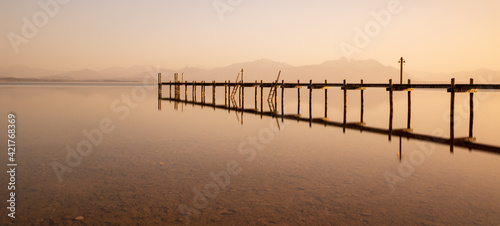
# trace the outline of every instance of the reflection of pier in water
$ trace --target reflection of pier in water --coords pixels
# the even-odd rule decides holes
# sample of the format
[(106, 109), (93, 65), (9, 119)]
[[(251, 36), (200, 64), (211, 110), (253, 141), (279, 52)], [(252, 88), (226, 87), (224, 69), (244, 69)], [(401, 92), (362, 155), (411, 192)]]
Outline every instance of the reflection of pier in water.
[[(181, 107), (188, 104), (217, 109), (223, 109), (235, 112), (243, 125), (243, 114), (248, 113), (262, 116), (292, 120), (309, 123), (310, 126), (317, 124), (342, 128), (344, 132), (348, 129), (387, 135), (390, 141), (393, 136), (400, 137), (400, 158), (401, 156), (401, 138), (414, 139), (449, 145), (452, 153), (455, 146), (495, 153), (500, 153), (500, 146), (476, 143), (473, 134), (473, 124), (474, 114), (473, 109), (474, 93), (479, 89), (486, 89), (495, 90), (500, 89), (500, 84), (474, 84), (472, 78), (469, 84), (455, 84), (455, 79), (451, 79), (451, 84), (412, 84), (410, 80), (405, 84), (393, 84), (391, 79), (388, 84), (378, 83), (363, 83), (362, 79), (360, 83), (346, 83), (346, 79), (341, 83), (328, 83), (325, 79), (325, 83), (313, 83), (311, 79), (308, 83), (285, 83), (284, 80), (270, 83), (256, 82), (246, 84), (243, 80), (243, 69), (240, 80), (233, 83), (229, 81), (212, 83), (179, 81), (177, 72), (174, 76), (174, 82), (161, 82), (161, 72), (158, 76), (158, 107), (161, 111), (161, 100), (174, 101), (174, 106), (177, 110), (180, 103)], [(450, 139), (431, 135), (414, 133), (411, 127), (411, 92), (415, 89), (446, 89), (450, 94)], [(389, 122), (388, 129), (367, 126), (363, 119), (364, 113), (364, 91), (368, 88), (385, 88), (389, 93)], [(469, 133), (467, 137), (455, 137), (454, 129), (455, 93), (469, 93), (470, 99)], [(393, 92), (408, 92), (407, 124), (407, 128), (393, 128)], [(344, 105), (342, 122), (330, 121), (327, 116), (328, 106), (328, 88), (339, 87), (343, 90)], [(360, 91), (361, 95), (360, 120), (353, 122), (347, 122), (347, 97), (348, 91)], [(324, 99), (325, 105), (323, 118), (312, 118), (312, 108), (313, 89), (323, 89), (325, 94)], [(285, 89), (297, 89), (297, 114), (284, 114), (284, 97)], [(308, 117), (302, 117), (300, 110), (302, 86), (309, 89), (309, 112)], [(254, 108), (245, 108), (244, 102), (245, 88), (254, 88)], [(216, 88), (224, 87), (225, 96), (224, 104), (216, 105)], [(268, 103), (270, 111), (264, 111), (264, 88), (269, 88)], [(212, 87), (212, 101), (207, 104), (206, 100), (206, 86)], [(163, 86), (169, 86), (169, 98), (163, 98)], [(278, 113), (278, 91), (281, 87), (281, 111)], [(197, 101), (197, 87), (201, 88), (201, 100)], [(260, 87), (260, 108), (258, 108), (258, 91)], [(184, 99), (181, 98), (181, 86), (184, 86)], [(188, 99), (188, 89), (191, 85), (191, 100)], [(236, 92), (238, 92), (238, 101), (234, 100)], [(172, 86), (174, 90), (174, 96), (172, 96)]]

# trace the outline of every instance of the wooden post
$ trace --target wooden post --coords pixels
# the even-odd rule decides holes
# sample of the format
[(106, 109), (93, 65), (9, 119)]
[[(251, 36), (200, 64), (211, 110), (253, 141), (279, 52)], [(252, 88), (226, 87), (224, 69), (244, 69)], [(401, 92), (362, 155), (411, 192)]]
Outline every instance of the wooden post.
[(344, 78), (343, 82), (343, 86), (344, 90), (343, 94), (344, 98), (344, 105), (343, 116), (344, 132), (345, 132), (346, 119), (347, 109), (347, 92), (346, 81)]
[[(238, 103), (240, 107), (242, 104), (242, 94), (241, 96), (242, 86), (240, 85), (235, 86), (239, 89), (238, 90), (239, 101)], [(241, 83), (237, 81), (238, 84)]]
[(195, 83), (197, 82), (193, 81), (192, 86), (192, 104), (193, 108), (195, 106), (196, 98), (196, 88)]
[[(256, 85), (255, 87), (254, 102), (254, 109), (258, 110), (257, 105), (258, 86)], [(257, 85), (257, 80), (255, 80), (255, 85), (256, 83)]]
[(390, 79), (389, 82), (389, 90), (390, 108), (389, 126), (389, 138), (388, 136), (389, 142), (392, 138), (392, 134), (393, 116), (393, 86), (392, 79)]
[(177, 91), (178, 91), (177, 89), (179, 85), (177, 83), (178, 81), (177, 80), (178, 76), (176, 72), (174, 75), (174, 83), (175, 81), (174, 90), (174, 97), (177, 101), (178, 96), (177, 98)]
[(364, 95), (363, 84), (364, 82), (362, 78), (361, 81), (361, 106), (360, 121), (362, 124), (364, 121)]
[[(473, 136), (473, 126), (474, 110), (474, 106), (473, 102), (474, 94), (472, 91), (470, 94), (470, 110), (469, 127), (469, 137), (472, 138)], [(470, 83), (471, 85), (474, 84), (474, 79), (472, 78), (470, 78)]]
[[(408, 92), (408, 108), (407, 125), (407, 129), (410, 129), (411, 127), (411, 88)], [(412, 80), (408, 79), (408, 84), (411, 85), (411, 81)]]
[[(327, 107), (328, 103), (327, 105), (328, 101), (328, 97), (327, 92), (328, 90), (326, 86), (325, 88), (325, 105), (324, 118), (327, 118), (327, 113), (328, 105)], [(325, 85), (328, 83), (326, 79), (325, 81)]]
[[(243, 87), (244, 81), (244, 71), (242, 67), (241, 72), (241, 83), (240, 88), (241, 92), (240, 101), (241, 108), (243, 111), (244, 107), (244, 85)], [(241, 120), (243, 124), (243, 114), (242, 112), (242, 116)]]
[(228, 101), (227, 94), (228, 96), (227, 89), (227, 81), (224, 81), (225, 86), (224, 84), (225, 94), (225, 105), (223, 106), (227, 107), (227, 99)]
[(400, 63), (400, 84), (402, 84), (403, 74), (403, 66), (405, 62), (404, 58), (402, 57), (401, 57), (399, 62), (397, 63)]
[(170, 80), (169, 83), (169, 98), (171, 99), (172, 98), (171, 95), (172, 82)]
[[(261, 80), (260, 89), (260, 110), (262, 114), (263, 112), (263, 88), (264, 90), (263, 84), (263, 80)], [(261, 113), (261, 117), (262, 119), (262, 115)]]
[(212, 103), (215, 108), (216, 102), (216, 86), (215, 82), (216, 84), (215, 80), (213, 80), (212, 91), (213, 98), (212, 99)]
[(205, 98), (206, 92), (205, 88), (206, 89), (205, 85), (205, 81), (202, 81), (202, 103), (205, 103)]
[(174, 86), (175, 92), (174, 90), (175, 99), (178, 100), (180, 99), (180, 95), (179, 92), (180, 90), (178, 77), (178, 73), (174, 73), (174, 77), (175, 87)]
[[(237, 90), (238, 94), (238, 98), (237, 96), (238, 99), (235, 100), (235, 106), (233, 107), (240, 108), (241, 104), (241, 86), (238, 85), (240, 84), (236, 82), (234, 86), (233, 87), (234, 90)], [(235, 94), (236, 96), (236, 93)]]
[(284, 80), (282, 80), (281, 91), (281, 114), (283, 118), (284, 114), (284, 92), (285, 90), (284, 85), (284, 83), (285, 85)]
[(450, 111), (450, 152), (453, 152), (454, 140), (454, 114), (455, 96), (455, 78), (452, 78), (451, 81), (451, 87), (450, 91), (451, 95)]
[(188, 86), (187, 82), (184, 83), (185, 89), (185, 101), (188, 101), (188, 97), (187, 99), (188, 95)]
[(238, 99), (239, 97), (238, 101), (238, 105), (241, 106), (241, 86), (237, 85), (234, 87), (238, 89)]
[(301, 87), (299, 86), (300, 84), (300, 80), (297, 80), (298, 88), (297, 87), (298, 93), (298, 102), (297, 115), (300, 116), (300, 99), (301, 101), (300, 93)]
[[(162, 97), (162, 86), (161, 73), (158, 73), (158, 99), (161, 99)], [(159, 105), (160, 106), (160, 110), (161, 110), (161, 106)]]
[(278, 81), (276, 81), (275, 85), (274, 100), (274, 105), (275, 103), (274, 110), (274, 114), (276, 114), (277, 110), (277, 93)]
[[(181, 100), (181, 92), (182, 88), (182, 84), (179, 80), (178, 91), (178, 100)], [(180, 103), (181, 105), (183, 104), (181, 103)]]
[(227, 107), (229, 108), (229, 112), (231, 112), (231, 100), (232, 102), (231, 95), (231, 80), (228, 80), (227, 83)]
[[(241, 91), (241, 109), (244, 110), (244, 100), (245, 96), (244, 98), (245, 94), (244, 96), (245, 92), (245, 88), (242, 84), (240, 87)], [(243, 81), (242, 79), (242, 83), (243, 85)]]
[[(176, 100), (181, 100), (181, 84), (180, 79), (177, 83), (176, 88)], [(181, 104), (182, 106), (182, 103), (178, 103)]]
[(177, 85), (178, 81), (178, 74), (176, 73), (174, 73), (174, 97), (177, 101), (177, 95), (178, 83)]
[[(312, 119), (312, 91), (313, 89), (312, 84), (312, 80), (310, 80), (309, 87), (308, 86), (309, 90), (309, 120), (311, 121)], [(310, 124), (311, 127), (311, 122)]]

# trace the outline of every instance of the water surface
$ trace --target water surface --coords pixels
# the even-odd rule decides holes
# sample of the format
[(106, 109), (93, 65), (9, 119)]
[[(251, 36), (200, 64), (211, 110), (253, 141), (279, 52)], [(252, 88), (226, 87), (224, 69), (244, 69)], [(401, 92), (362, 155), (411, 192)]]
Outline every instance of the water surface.
[[(189, 105), (180, 105), (167, 101), (161, 101), (161, 111), (158, 110), (156, 87), (128, 86), (65, 86), (57, 85), (35, 86), (4, 86), (0, 88), (1, 118), (13, 111), (17, 117), (17, 209), (15, 222), (22, 224), (90, 224), (190, 224), (311, 225), (407, 224), (414, 225), (496, 225), (500, 223), (500, 155), (457, 147), (451, 154), (449, 146), (422, 141), (402, 139), (402, 159), (399, 158), (399, 138), (365, 132), (325, 126), (287, 120), (282, 122), (265, 116), (243, 114), (243, 125), (235, 112)], [(412, 95), (412, 127), (415, 132), (426, 134), (438, 133), (445, 137), (449, 136), (449, 95), (444, 91), (415, 91)], [(474, 132), (478, 142), (500, 146), (496, 129), (500, 127), (499, 93), (489, 93), (476, 102)], [(382, 90), (366, 90), (364, 120), (368, 126), (387, 128), (389, 123), (388, 94)], [(79, 163), (69, 167), (66, 157), (71, 150), (78, 150), (78, 145), (91, 139), (84, 133), (98, 129), (103, 120), (114, 130), (103, 134), (102, 140), (88, 150)], [(468, 95), (457, 95), (457, 112), (456, 125), (455, 136), (468, 136)], [(341, 123), (343, 117), (343, 98), (341, 90), (331, 89), (329, 93), (328, 118)], [(394, 128), (406, 127), (406, 93), (395, 93)], [(347, 121), (360, 121), (359, 92), (348, 92)], [(296, 92), (286, 91), (285, 112), (291, 114), (297, 111)], [(314, 117), (323, 117), (323, 91), (314, 91)], [(301, 107), (302, 116), (308, 115), (307, 92), (303, 88)], [(53, 165), (63, 164), (72, 170), (58, 177)], [(247, 89), (245, 103), (248, 108), (253, 106), (253, 89)], [(217, 89), (217, 103), (223, 104), (224, 90)], [(7, 189), (2, 185), (1, 196), (8, 199)], [(0, 175), (0, 181), (9, 181), (6, 173)], [(0, 146), (7, 147), (7, 139), (1, 139)], [(1, 217), (1, 223), (12, 222), (6, 217)], [(5, 155), (0, 161), (4, 166), (8, 163)], [(2, 120), (1, 127), (6, 128), (7, 120)], [(84, 221), (74, 220), (78, 216), (84, 216)]]

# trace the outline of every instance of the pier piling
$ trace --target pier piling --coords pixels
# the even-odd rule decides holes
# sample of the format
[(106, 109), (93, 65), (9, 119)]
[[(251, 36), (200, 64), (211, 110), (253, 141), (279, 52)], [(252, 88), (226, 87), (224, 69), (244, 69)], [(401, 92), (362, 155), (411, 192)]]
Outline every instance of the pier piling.
[(345, 132), (346, 119), (347, 111), (347, 92), (346, 79), (344, 79), (343, 82), (343, 94), (344, 100), (343, 117), (343, 122), (344, 128), (343, 132)]
[(212, 91), (212, 103), (215, 108), (216, 102), (216, 84), (215, 80), (213, 80)]
[(178, 100), (180, 96), (179, 93), (179, 91), (180, 87), (178, 83), (179, 83), (178, 77), (178, 73), (175, 73), (174, 76), (175, 87), (173, 88), (175, 89), (174, 92), (175, 99), (177, 99)]
[[(407, 129), (410, 129), (411, 127), (411, 89), (409, 89), (407, 93), (408, 95), (408, 99), (407, 103), (408, 101), (407, 120)], [(408, 84), (411, 85), (411, 81), (412, 80), (408, 79)]]
[(392, 138), (392, 134), (393, 122), (393, 86), (392, 79), (389, 79), (389, 94), (390, 108), (389, 125), (389, 132), (388, 136), (389, 142)]
[(451, 101), (450, 106), (450, 152), (453, 152), (454, 136), (454, 114), (455, 96), (455, 78), (452, 78), (451, 81), (450, 97)]
[(231, 106), (231, 101), (232, 103), (231, 96), (231, 89), (230, 82), (231, 84), (230, 80), (228, 80), (227, 85), (226, 84), (228, 91), (228, 98), (227, 96), (228, 100), (228, 107), (230, 110)]
[[(312, 84), (312, 80), (310, 80), (309, 87), (308, 86), (309, 90), (309, 120), (312, 120), (312, 91), (313, 89)], [(311, 124), (310, 125), (311, 127)]]
[[(297, 86), (298, 98), (298, 102), (297, 115), (300, 116), (300, 103), (301, 99), (300, 94), (301, 87), (299, 86)], [(297, 84), (300, 84), (300, 80), (297, 80)]]
[[(327, 112), (328, 108), (328, 90), (326, 86), (325, 87), (325, 92), (324, 90), (325, 97), (324, 102), (325, 100), (324, 115), (325, 120), (326, 120), (328, 116)], [(325, 80), (325, 85), (329, 83), (327, 82), (329, 81)]]
[[(363, 87), (360, 90), (361, 99), (360, 102), (361, 100), (360, 107), (360, 121), (363, 125), (364, 121), (364, 91)], [(363, 86), (363, 79), (362, 78), (360, 82), (361, 86)]]
[(263, 91), (264, 87), (263, 84), (263, 80), (261, 80), (260, 89), (260, 107), (261, 117), (262, 119), (263, 107)]
[(277, 80), (275, 84), (274, 99), (274, 106), (275, 104), (274, 108), (275, 114), (277, 111), (277, 103), (278, 105), (277, 100), (277, 93), (278, 93), (277, 89), (278, 85), (278, 81)]
[(246, 88), (242, 85), (244, 85), (244, 71), (242, 67), (241, 72), (241, 83), (240, 88), (241, 92), (240, 103), (241, 109), (244, 109), (244, 88)]
[(202, 81), (202, 103), (205, 103), (206, 91), (205, 81)]
[[(256, 85), (254, 89), (255, 89), (254, 98), (254, 109), (258, 110), (256, 109), (258, 109), (257, 106), (257, 100), (258, 90), (258, 86)], [(255, 80), (255, 84), (257, 84), (257, 80)]]
[(158, 98), (162, 98), (162, 86), (161, 73), (158, 73)]
[(188, 85), (187, 81), (184, 82), (185, 90), (185, 99), (187, 102), (188, 98)]
[(282, 80), (281, 91), (281, 115), (283, 118), (284, 114), (284, 96), (285, 88), (285, 84), (284, 80)]
[[(469, 105), (470, 109), (469, 128), (469, 138), (473, 138), (473, 127), (474, 109), (474, 104), (473, 100), (474, 96), (474, 92), (470, 92), (470, 107)], [(474, 84), (474, 79), (472, 78), (470, 78), (470, 83), (471, 85)]]

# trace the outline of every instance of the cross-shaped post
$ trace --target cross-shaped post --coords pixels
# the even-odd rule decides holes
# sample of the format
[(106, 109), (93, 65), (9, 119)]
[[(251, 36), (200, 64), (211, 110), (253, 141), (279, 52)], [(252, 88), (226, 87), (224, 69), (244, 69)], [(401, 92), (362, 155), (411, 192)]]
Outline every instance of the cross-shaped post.
[(404, 58), (402, 56), (398, 62), (399, 64), (400, 62), (400, 84), (402, 84), (403, 76), (403, 66), (405, 62)]

